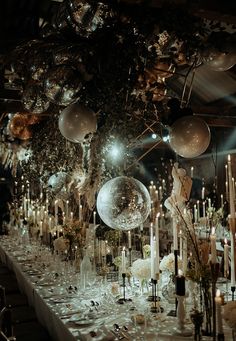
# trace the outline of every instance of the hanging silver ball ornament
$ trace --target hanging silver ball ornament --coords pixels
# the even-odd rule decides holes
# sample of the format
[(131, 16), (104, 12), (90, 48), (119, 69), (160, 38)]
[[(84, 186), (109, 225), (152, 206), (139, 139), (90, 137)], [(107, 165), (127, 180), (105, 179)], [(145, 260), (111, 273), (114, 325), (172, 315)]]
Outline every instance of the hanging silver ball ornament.
[(48, 186), (51, 191), (56, 195), (62, 191), (64, 191), (69, 183), (71, 179), (69, 175), (65, 172), (61, 171), (52, 175), (48, 180)]
[(208, 57), (204, 58), (204, 64), (208, 66), (211, 69), (215, 71), (226, 71), (233, 67), (236, 63), (236, 52), (222, 53), (224, 52), (215, 51), (213, 52), (211, 52)]
[(173, 150), (179, 155), (185, 158), (193, 158), (198, 156), (204, 153), (208, 147), (210, 142), (211, 137), (210, 130), (207, 124), (201, 119), (197, 117), (193, 116), (185, 116), (175, 121), (170, 130), (170, 145)]
[(59, 105), (66, 106), (71, 104), (77, 101), (79, 97), (79, 92), (82, 86), (82, 76), (71, 67), (64, 65), (60, 65), (51, 69), (47, 74), (45, 78), (44, 85), (44, 92), (48, 99), (52, 102)]
[(68, 140), (75, 143), (79, 143), (84, 142), (87, 137), (91, 134), (95, 132), (97, 128), (97, 121), (96, 114), (90, 109), (77, 103), (69, 106), (62, 111), (59, 117), (59, 129), (62, 135)]
[(90, 36), (99, 29), (104, 27), (109, 27), (111, 23), (110, 19), (114, 18), (114, 13), (110, 6), (100, 1), (74, 0), (69, 0), (69, 6), (70, 16), (73, 28), (77, 34), (81, 36), (86, 38)]
[(50, 102), (48, 98), (44, 94), (42, 86), (36, 83), (29, 83), (23, 92), (22, 97), (22, 102), (24, 109), (32, 113), (39, 114), (43, 113), (44, 112), (49, 108), (50, 104)]
[(100, 190), (98, 194), (96, 203), (98, 212), (100, 217), (105, 224), (114, 229), (121, 230), (128, 230), (133, 229), (141, 225), (147, 218), (150, 212), (151, 204), (151, 199), (147, 188), (138, 180), (131, 177), (124, 176), (120, 176), (106, 182)]

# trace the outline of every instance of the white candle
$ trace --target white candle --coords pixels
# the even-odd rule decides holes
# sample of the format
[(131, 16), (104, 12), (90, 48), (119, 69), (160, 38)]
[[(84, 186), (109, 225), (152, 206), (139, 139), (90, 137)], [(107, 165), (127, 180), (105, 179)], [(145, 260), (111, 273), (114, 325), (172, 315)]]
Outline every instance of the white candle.
[(191, 178), (193, 178), (194, 167), (192, 165), (191, 170)]
[(180, 251), (179, 256), (180, 254), (180, 259), (183, 260), (183, 236), (182, 231), (181, 229), (179, 233), (180, 247)]
[(49, 219), (48, 223), (49, 233), (51, 231), (51, 227), (52, 219), (50, 216)]
[(233, 195), (234, 194), (233, 187), (232, 176), (231, 159), (230, 155), (228, 155), (228, 170), (229, 186), (229, 194), (230, 208), (230, 212), (231, 218), (235, 218), (235, 212), (234, 199), (235, 199)]
[(227, 278), (229, 273), (229, 246), (227, 242), (227, 240), (225, 237), (224, 252), (224, 277)]
[(226, 198), (228, 201), (229, 196), (228, 183), (228, 181), (225, 182), (226, 194)]
[(198, 199), (197, 201), (197, 223), (199, 221), (200, 217), (200, 203)]
[(210, 210), (211, 207), (211, 198), (208, 198), (208, 206)]
[(231, 158), (229, 154), (228, 157), (228, 171), (229, 191), (229, 195), (230, 213), (229, 220), (230, 224), (230, 228), (231, 246), (231, 287), (235, 287), (235, 204), (234, 199), (235, 201), (235, 195), (233, 187), (232, 177)]
[(36, 222), (36, 214), (35, 210), (32, 211), (33, 219), (33, 223), (35, 226)]
[(202, 187), (202, 195), (201, 196), (203, 201), (205, 198), (205, 187)]
[(40, 221), (39, 226), (39, 236), (42, 237), (43, 235), (43, 223), (44, 222)]
[(230, 226), (230, 230), (231, 248), (231, 264), (230, 262), (231, 270), (231, 287), (235, 287), (235, 248), (234, 235), (232, 231), (233, 231), (233, 227), (234, 221), (231, 217), (231, 215), (228, 216)]
[(159, 197), (158, 190), (155, 190), (155, 198), (157, 202), (159, 199)]
[(70, 221), (73, 222), (73, 212), (70, 212)]
[(94, 211), (93, 214), (93, 225), (95, 228), (96, 224), (96, 211)]
[(83, 206), (81, 204), (79, 207), (79, 220), (82, 221), (83, 221), (83, 212), (82, 214), (83, 210)]
[(128, 231), (128, 248), (131, 249), (132, 248), (131, 243), (131, 231)]
[[(159, 242), (159, 213), (156, 217), (155, 222), (155, 234), (156, 244), (154, 245), (156, 249), (155, 252), (156, 250), (155, 254), (156, 256), (155, 265), (156, 263), (155, 270), (155, 274), (159, 274), (160, 272), (159, 266), (160, 260)], [(158, 279), (157, 277), (156, 279)]]
[(212, 231), (212, 232), (210, 236), (211, 252), (211, 261), (213, 264), (217, 263), (216, 250), (216, 240), (215, 229), (213, 226)]
[(203, 203), (203, 218), (207, 217), (206, 216), (206, 211), (205, 204), (205, 200)]
[(198, 205), (194, 204), (194, 223), (197, 223), (197, 214), (198, 216), (197, 211), (197, 206)]
[(216, 306), (216, 310), (217, 326), (217, 330), (218, 334), (223, 334), (223, 329), (222, 314), (221, 310), (222, 300), (219, 289), (217, 289), (216, 294), (215, 300)]
[(159, 199), (162, 200), (163, 196), (162, 187), (161, 185), (159, 188)]
[(150, 223), (150, 246), (151, 244), (151, 243), (153, 239), (153, 223)]
[(187, 239), (185, 238), (183, 238), (183, 271), (184, 275), (186, 274), (187, 270), (187, 261), (188, 263), (187, 256)]
[(223, 210), (224, 204), (224, 200), (223, 195), (222, 193), (220, 197), (221, 199), (221, 207)]
[(122, 253), (122, 258), (121, 267), (121, 271), (122, 275), (124, 273), (126, 273), (126, 268), (125, 253), (125, 247), (124, 247), (121, 253)]
[(66, 201), (65, 214), (66, 218), (69, 218), (69, 202), (67, 199)]
[(59, 225), (58, 224), (58, 202), (59, 201), (55, 200), (55, 226)]
[(151, 241), (151, 278), (154, 279), (155, 279), (155, 252), (154, 254), (155, 250), (155, 246), (154, 248), (155, 240), (155, 236)]
[(177, 228), (177, 223), (175, 218), (172, 219), (173, 229), (173, 242), (174, 250), (178, 250), (178, 243)]

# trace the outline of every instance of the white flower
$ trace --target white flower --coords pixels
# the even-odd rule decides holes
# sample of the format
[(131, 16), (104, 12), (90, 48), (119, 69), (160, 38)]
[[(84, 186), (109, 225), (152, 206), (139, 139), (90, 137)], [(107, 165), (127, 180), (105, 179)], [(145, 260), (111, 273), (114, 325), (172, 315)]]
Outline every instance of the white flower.
[(146, 258), (148, 259), (138, 259), (132, 263), (131, 272), (134, 277), (140, 280), (145, 279), (150, 279), (151, 275), (151, 262), (150, 258)]
[(55, 251), (63, 252), (64, 251), (68, 250), (69, 245), (68, 244), (68, 240), (63, 237), (60, 237), (56, 239), (53, 244), (54, 244), (54, 247)]
[(236, 301), (229, 301), (231, 302), (227, 302), (225, 306), (224, 304), (223, 311), (223, 317), (225, 321), (228, 325), (231, 328), (235, 330), (236, 330)]
[[(171, 253), (168, 255), (163, 257), (163, 258), (160, 263), (160, 269), (161, 271), (165, 271), (174, 272), (175, 270), (175, 258), (173, 253)], [(181, 268), (182, 266), (182, 262), (178, 256), (178, 268)]]
[(143, 258), (147, 258), (150, 257), (151, 249), (150, 245), (148, 244), (147, 244), (143, 246), (143, 250), (145, 257)]
[(17, 157), (20, 162), (25, 161), (27, 163), (31, 157), (32, 155), (32, 151), (31, 149), (27, 149), (22, 147), (17, 151)]

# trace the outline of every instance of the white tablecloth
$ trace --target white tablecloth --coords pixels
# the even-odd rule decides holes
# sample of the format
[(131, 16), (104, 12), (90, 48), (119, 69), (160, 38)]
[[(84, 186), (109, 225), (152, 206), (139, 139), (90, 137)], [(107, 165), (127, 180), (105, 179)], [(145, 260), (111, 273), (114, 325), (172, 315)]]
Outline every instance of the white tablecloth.
[[(40, 286), (40, 276), (34, 276), (33, 272), (37, 270), (37, 265), (29, 250), (27, 252), (27, 245), (19, 245), (13, 238), (6, 236), (0, 237), (0, 257), (2, 262), (15, 272), (21, 291), (27, 295), (29, 302), (35, 309), (38, 318), (41, 323), (49, 332), (53, 340), (58, 341), (73, 341), (77, 340), (84, 341), (107, 341), (114, 340), (113, 329), (114, 322), (122, 326), (128, 326), (128, 332), (124, 334), (126, 339), (130, 341), (163, 341), (186, 340), (193, 340), (193, 336), (189, 337), (184, 337), (173, 334), (177, 325), (177, 319), (174, 317), (170, 317), (165, 314), (157, 314), (155, 318), (153, 316), (143, 325), (132, 323), (132, 316), (135, 316), (131, 308), (134, 303), (128, 303), (123, 305), (115, 304), (110, 302), (111, 296), (106, 295), (106, 290), (111, 290), (108, 286), (101, 295), (102, 287), (101, 282), (97, 282), (84, 292), (78, 290), (66, 300), (66, 294), (58, 293), (58, 289), (64, 288), (59, 286), (57, 281), (51, 286), (44, 281)], [(87, 326), (76, 323), (76, 319), (78, 322), (78, 312), (82, 310), (86, 306), (88, 311), (91, 300), (97, 300), (99, 305), (98, 310), (93, 309), (93, 314), (95, 313), (94, 323)], [(149, 313), (150, 308), (146, 300), (136, 303), (144, 315)], [(229, 328), (225, 328), (225, 341), (232, 341), (231, 332)], [(193, 331), (193, 326), (191, 322), (187, 320), (186, 327)], [(92, 337), (90, 333), (95, 330), (99, 333), (97, 338)], [(211, 338), (204, 337), (203, 340), (211, 341)], [(50, 271), (45, 267), (44, 272), (49, 273)], [(163, 301), (164, 308), (167, 308), (165, 302)]]

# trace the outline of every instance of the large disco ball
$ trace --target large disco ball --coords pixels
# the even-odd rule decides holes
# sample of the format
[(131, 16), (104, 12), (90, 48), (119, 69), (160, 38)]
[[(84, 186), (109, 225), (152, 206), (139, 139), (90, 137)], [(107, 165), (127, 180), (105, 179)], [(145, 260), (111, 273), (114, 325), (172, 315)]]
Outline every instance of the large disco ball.
[(100, 190), (97, 199), (97, 209), (101, 219), (102, 219), (105, 224), (114, 229), (121, 230), (128, 230), (133, 229), (141, 225), (147, 218), (150, 212), (151, 205), (151, 201), (149, 193), (145, 186), (139, 180), (126, 176), (120, 176), (106, 182)]
[(175, 121), (171, 128), (170, 135), (170, 145), (173, 150), (179, 155), (185, 158), (193, 158), (198, 156), (205, 152), (209, 145), (211, 137), (210, 130), (207, 124), (201, 119), (194, 116), (185, 116)]
[(90, 109), (82, 105), (76, 104), (72, 104), (66, 108), (62, 111), (59, 117), (59, 129), (62, 135), (67, 139), (72, 142), (77, 143), (83, 142), (86, 138), (88, 136), (92, 133), (96, 131), (97, 125), (97, 121), (96, 114)]

